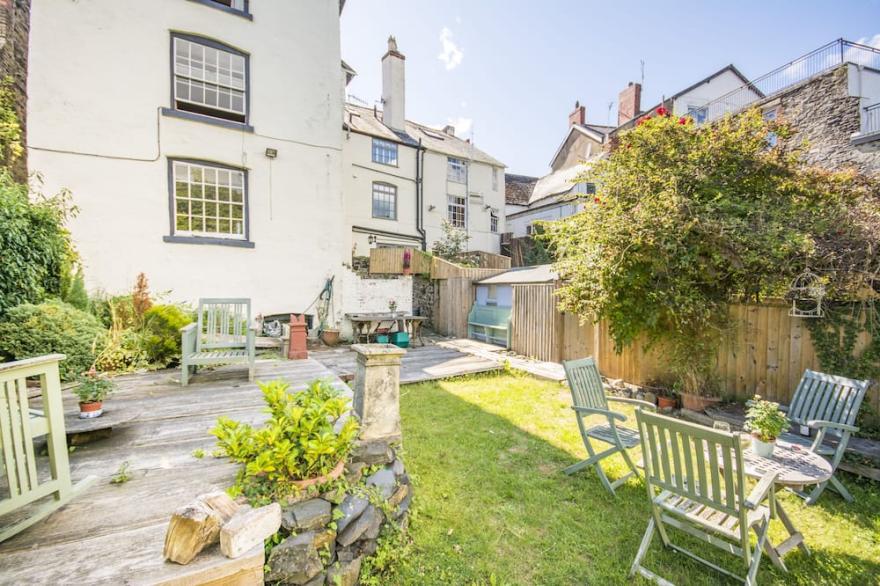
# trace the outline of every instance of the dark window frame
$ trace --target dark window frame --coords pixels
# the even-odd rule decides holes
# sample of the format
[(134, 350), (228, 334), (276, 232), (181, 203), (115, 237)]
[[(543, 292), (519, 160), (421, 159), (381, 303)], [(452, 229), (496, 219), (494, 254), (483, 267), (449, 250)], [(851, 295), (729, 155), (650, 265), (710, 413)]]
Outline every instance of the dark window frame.
[[(393, 221), (397, 221), (398, 217), (398, 187), (392, 183), (381, 181), (373, 181), (371, 184), (371, 217), (374, 219)], [(391, 188), (393, 189), (393, 217), (377, 216), (375, 206), (376, 190), (376, 186), (381, 186)]]
[[(252, 132), (253, 128), (250, 124), (251, 94), (251, 81), (250, 54), (235, 47), (208, 37), (175, 31), (171, 31), (169, 49), (170, 101), (170, 109), (161, 109), (165, 115), (217, 124), (221, 126), (246, 130)], [(239, 56), (244, 59), (244, 74), (245, 78), (244, 99), (244, 121), (239, 121), (228, 117), (178, 108), (176, 97), (176, 83), (175, 42), (176, 38)], [(210, 110), (210, 106), (205, 106), (205, 110)], [(222, 115), (222, 110), (215, 110)]]
[[(167, 157), (169, 231), (168, 235), (163, 236), (163, 241), (172, 243), (221, 245), (248, 248), (254, 248), (255, 244), (250, 239), (249, 173), (249, 169), (206, 159), (175, 157)], [(244, 230), (243, 239), (205, 236), (177, 235), (176, 228), (175, 191), (174, 168), (174, 163), (185, 163), (235, 171), (243, 173), (243, 226)]]
[(189, 0), (192, 2), (211, 8), (219, 10), (237, 16), (245, 18), (249, 20), (253, 20), (253, 16), (250, 10), (250, 0), (244, 0), (244, 9), (240, 10), (224, 4), (216, 0)]

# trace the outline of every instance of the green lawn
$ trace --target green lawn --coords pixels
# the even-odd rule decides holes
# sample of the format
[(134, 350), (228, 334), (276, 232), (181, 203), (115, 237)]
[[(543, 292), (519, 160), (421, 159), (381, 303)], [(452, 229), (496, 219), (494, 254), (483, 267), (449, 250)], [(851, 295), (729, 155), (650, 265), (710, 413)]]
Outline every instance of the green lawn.
[[(585, 457), (566, 386), (514, 374), (501, 374), (403, 386), (401, 400), (406, 465), (415, 483), (414, 514), (411, 523), (412, 548), (387, 581), (396, 584), (646, 584), (641, 578), (629, 580), (626, 575), (646, 526), (649, 510), (643, 481), (634, 479), (619, 488), (617, 499), (606, 493), (591, 469), (567, 478), (560, 470)], [(777, 572), (765, 558), (758, 576), (760, 584), (880, 584), (880, 486), (846, 476), (842, 478), (857, 499), (855, 504), (847, 504), (829, 489), (816, 506), (807, 508), (793, 495), (785, 493), (781, 498), (812, 549), (812, 558), (795, 551), (786, 557), (791, 574)], [(656, 538), (645, 565), (677, 585), (735, 583), (672, 551), (663, 551)], [(625, 472), (620, 455), (605, 461), (605, 468), (612, 480)], [(697, 550), (733, 570), (740, 571), (733, 556), (716, 556), (697, 544)], [(771, 536), (778, 539), (785, 530), (774, 521)]]

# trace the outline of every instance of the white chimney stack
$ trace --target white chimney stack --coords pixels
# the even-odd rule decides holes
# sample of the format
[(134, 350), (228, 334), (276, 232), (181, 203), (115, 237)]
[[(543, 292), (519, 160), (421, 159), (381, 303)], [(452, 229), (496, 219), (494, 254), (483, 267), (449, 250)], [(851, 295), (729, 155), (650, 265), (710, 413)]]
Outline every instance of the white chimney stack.
[(383, 109), (383, 120), (384, 124), (394, 130), (405, 131), (405, 56), (398, 51), (396, 40), (392, 35), (388, 40), (388, 50), (382, 59), (383, 83), (382, 95)]

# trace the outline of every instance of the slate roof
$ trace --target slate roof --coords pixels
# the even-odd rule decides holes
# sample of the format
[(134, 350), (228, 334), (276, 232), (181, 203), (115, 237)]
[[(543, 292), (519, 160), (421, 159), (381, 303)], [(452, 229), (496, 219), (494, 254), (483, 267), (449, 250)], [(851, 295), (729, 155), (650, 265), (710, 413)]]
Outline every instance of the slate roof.
[(473, 145), (469, 142), (460, 138), (446, 134), (440, 130), (408, 120), (404, 123), (406, 132), (397, 132), (386, 126), (381, 119), (383, 111), (347, 103), (345, 107), (344, 125), (354, 131), (414, 146), (418, 145), (420, 138), (424, 147), (430, 150), (458, 158), (472, 160), (504, 168), (506, 165)]
[(534, 187), (538, 180), (537, 177), (513, 174), (505, 174), (505, 203), (513, 205), (520, 205), (527, 206), (529, 202)]

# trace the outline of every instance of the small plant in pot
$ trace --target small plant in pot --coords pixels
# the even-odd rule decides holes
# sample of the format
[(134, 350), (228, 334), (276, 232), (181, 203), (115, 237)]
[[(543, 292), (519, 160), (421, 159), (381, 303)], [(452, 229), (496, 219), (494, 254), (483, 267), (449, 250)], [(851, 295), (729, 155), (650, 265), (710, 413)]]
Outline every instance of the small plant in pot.
[(772, 456), (775, 446), (776, 439), (789, 428), (789, 422), (786, 416), (779, 408), (779, 404), (764, 400), (756, 394), (748, 404), (746, 416), (745, 430), (751, 433), (753, 439), (752, 446), (754, 452), (759, 456), (767, 458)]
[(98, 417), (103, 414), (103, 401), (112, 393), (115, 388), (115, 384), (107, 377), (99, 374), (93, 366), (90, 370), (78, 377), (77, 382), (77, 386), (73, 388), (74, 394), (78, 397), (79, 401), (80, 412), (79, 417), (85, 419)]

